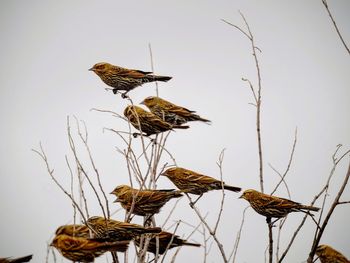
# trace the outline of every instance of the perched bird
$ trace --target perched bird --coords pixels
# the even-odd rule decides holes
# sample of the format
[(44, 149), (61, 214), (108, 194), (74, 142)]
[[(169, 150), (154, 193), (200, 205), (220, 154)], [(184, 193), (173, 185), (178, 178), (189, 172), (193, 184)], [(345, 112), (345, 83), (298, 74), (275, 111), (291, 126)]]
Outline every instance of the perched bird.
[(160, 233), (162, 228), (156, 227), (151, 228), (146, 228), (140, 225), (109, 219), (97, 216), (93, 216), (95, 217), (91, 217), (87, 220), (87, 224), (95, 231), (95, 235), (94, 240), (105, 241), (112, 241), (131, 240), (141, 235), (151, 233)]
[(101, 79), (104, 83), (113, 88), (113, 93), (116, 94), (120, 90), (126, 91), (121, 95), (125, 98), (127, 93), (131, 90), (146, 83), (156, 81), (161, 81), (165, 82), (169, 81), (172, 77), (164, 76), (160, 76), (152, 75), (151, 72), (147, 72), (139, 70), (129, 69), (124, 68), (107, 63), (101, 62), (96, 64), (88, 70), (95, 72)]
[(79, 237), (90, 238), (93, 236), (89, 228), (85, 225), (72, 224), (70, 225), (63, 225), (57, 228), (56, 232), (54, 233), (57, 235), (65, 234), (66, 235), (74, 237)]
[(286, 216), (292, 212), (301, 212), (308, 213), (308, 211), (317, 211), (321, 208), (310, 206), (303, 205), (299, 203), (286, 199), (274, 196), (269, 195), (259, 192), (255, 190), (249, 189), (250, 190), (245, 190), (240, 198), (247, 200), (255, 211), (260, 214), (270, 219), (272, 218), (276, 218), (278, 219)]
[[(158, 251), (159, 254), (164, 254), (167, 249), (169, 249), (181, 246), (190, 246), (199, 247), (202, 245), (195, 243), (191, 243), (186, 240), (181, 239), (180, 237), (174, 234), (164, 231), (160, 233), (152, 236), (152, 237), (149, 242), (147, 249), (147, 251), (152, 253), (155, 254), (157, 253), (157, 239), (159, 240)], [(135, 242), (137, 246), (140, 246), (140, 238), (136, 238)]]
[(221, 181), (216, 179), (209, 176), (203, 175), (190, 170), (178, 167), (172, 167), (163, 172), (161, 175), (165, 176), (173, 182), (175, 186), (184, 192), (193, 194), (197, 195), (201, 195), (211, 190), (219, 190), (223, 188), (230, 191), (237, 192), (241, 191), (240, 187), (231, 186), (221, 182)]
[(18, 258), (0, 258), (0, 263), (21, 263), (28, 262), (32, 259), (33, 255), (29, 255), (27, 256), (26, 256)]
[(100, 256), (108, 251), (121, 252), (125, 252), (127, 249), (130, 241), (102, 242), (94, 240), (81, 237), (74, 237), (63, 234), (59, 234), (61, 235), (56, 235), (51, 244), (51, 246), (55, 247), (61, 254), (61, 255), (70, 260), (76, 262), (94, 262), (95, 258)]
[(190, 126), (172, 125), (150, 112), (148, 112), (141, 108), (142, 107), (128, 105), (124, 111), (124, 115), (135, 128), (144, 133), (148, 136), (171, 130), (175, 128), (180, 129), (186, 129)]
[(111, 193), (117, 196), (116, 202), (120, 202), (122, 207), (129, 212), (132, 208), (132, 214), (143, 216), (149, 216), (158, 213), (160, 210), (170, 199), (182, 197), (181, 191), (175, 191), (174, 189), (164, 190), (142, 190), (134, 189), (129, 186), (125, 185), (120, 185), (115, 188)]
[(350, 261), (344, 256), (339, 252), (334, 249), (330, 246), (326, 245), (319, 245), (316, 250), (316, 254), (321, 262), (322, 263), (349, 263)]
[(207, 119), (202, 118), (193, 111), (183, 107), (174, 104), (159, 97), (150, 96), (145, 99), (140, 103), (148, 107), (151, 112), (159, 117), (163, 120), (173, 125), (181, 125), (190, 121), (200, 121), (210, 123), (211, 121)]

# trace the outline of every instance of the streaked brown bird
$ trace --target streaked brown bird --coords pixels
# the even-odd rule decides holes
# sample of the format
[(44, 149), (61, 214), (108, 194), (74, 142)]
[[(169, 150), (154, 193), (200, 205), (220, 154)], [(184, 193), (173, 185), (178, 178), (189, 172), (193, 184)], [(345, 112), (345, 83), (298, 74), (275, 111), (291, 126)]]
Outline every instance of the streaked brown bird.
[(310, 213), (307, 211), (318, 211), (320, 208), (305, 205), (286, 199), (278, 197), (265, 194), (252, 189), (247, 189), (249, 190), (245, 190), (240, 198), (242, 198), (248, 201), (253, 209), (258, 213), (266, 217), (267, 219), (276, 218), (278, 219), (286, 216), (292, 212), (299, 212)]
[(126, 91), (121, 95), (125, 98), (127, 93), (131, 90), (146, 83), (156, 81), (161, 81), (165, 82), (169, 81), (172, 77), (166, 76), (160, 76), (152, 75), (151, 72), (147, 72), (139, 70), (132, 69), (128, 69), (113, 65), (108, 63), (102, 62), (96, 64), (88, 70), (95, 72), (101, 79), (104, 83), (113, 88), (113, 93), (116, 94), (120, 90)]
[(175, 184), (175, 186), (184, 192), (193, 194), (197, 195), (201, 195), (211, 190), (219, 190), (223, 188), (230, 191), (237, 192), (241, 191), (240, 187), (231, 186), (221, 182), (221, 181), (216, 179), (184, 168), (176, 167), (172, 167), (163, 172), (161, 175), (165, 176)]
[(116, 202), (120, 202), (122, 207), (129, 212), (132, 208), (132, 214), (143, 216), (150, 216), (160, 212), (160, 210), (170, 199), (182, 197), (181, 191), (175, 191), (174, 189), (160, 190), (141, 190), (132, 188), (126, 185), (120, 185), (115, 188), (111, 193), (117, 196)]
[(21, 263), (28, 262), (32, 259), (33, 255), (29, 255), (27, 256), (26, 256), (18, 258), (0, 258), (0, 263)]
[(114, 241), (131, 240), (141, 235), (151, 233), (160, 233), (162, 228), (154, 227), (146, 228), (140, 225), (109, 219), (106, 220), (104, 217), (95, 216), (91, 217), (87, 220), (87, 224), (95, 231), (95, 235), (94, 239), (101, 241)]
[(148, 107), (151, 112), (156, 115), (163, 120), (173, 125), (181, 125), (186, 123), (190, 121), (200, 121), (210, 123), (211, 121), (207, 119), (202, 118), (193, 111), (183, 107), (174, 104), (159, 97), (150, 96), (145, 99), (140, 103)]
[(148, 112), (141, 108), (142, 107), (128, 105), (124, 111), (124, 115), (135, 128), (141, 132), (145, 133), (147, 137), (148, 136), (175, 129), (186, 129), (190, 126), (172, 125), (150, 112)]
[(55, 236), (55, 237), (50, 245), (54, 247), (60, 252), (61, 255), (70, 260), (76, 262), (94, 262), (95, 258), (100, 256), (108, 251), (121, 252), (125, 252), (127, 249), (130, 241), (103, 242), (101, 242), (94, 240), (81, 237), (74, 237), (64, 234)]
[(322, 263), (348, 263), (350, 262), (346, 257), (336, 250), (330, 246), (326, 245), (319, 245), (316, 250), (316, 254), (321, 262)]
[[(150, 239), (147, 251), (152, 253), (155, 254), (157, 253), (157, 237), (159, 241), (158, 252), (160, 254), (164, 254), (167, 249), (170, 249), (181, 246), (190, 246), (199, 247), (202, 245), (195, 243), (191, 243), (186, 240), (182, 239), (178, 236), (169, 232), (163, 231), (160, 233), (152, 236), (152, 238)], [(140, 246), (140, 238), (135, 238), (135, 242), (137, 246)]]
[(57, 228), (56, 232), (54, 233), (57, 235), (65, 234), (66, 235), (74, 237), (78, 237), (91, 238), (93, 235), (90, 230), (86, 225), (71, 224), (69, 225), (63, 225)]

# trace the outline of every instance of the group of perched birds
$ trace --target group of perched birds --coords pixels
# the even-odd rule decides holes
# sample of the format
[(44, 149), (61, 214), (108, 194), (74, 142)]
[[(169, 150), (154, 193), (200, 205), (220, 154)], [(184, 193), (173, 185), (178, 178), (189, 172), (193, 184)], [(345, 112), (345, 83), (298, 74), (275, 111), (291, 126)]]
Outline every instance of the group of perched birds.
[[(116, 201), (130, 214), (146, 217), (145, 226), (115, 220), (108, 218), (94, 216), (89, 218), (81, 225), (64, 225), (59, 227), (51, 244), (66, 258), (72, 261), (85, 262), (93, 262), (95, 258), (108, 251), (113, 253), (126, 251), (132, 239), (138, 247), (147, 237), (148, 243), (147, 251), (156, 254), (162, 254), (171, 248), (185, 245), (199, 247), (200, 244), (189, 242), (172, 233), (167, 232), (158, 227), (148, 227), (147, 219), (160, 212), (161, 209), (169, 200), (191, 194), (198, 196), (197, 200), (190, 205), (194, 205), (204, 193), (213, 190), (227, 190), (235, 192), (240, 192), (242, 188), (229, 185), (212, 177), (187, 169), (179, 167), (171, 167), (160, 174), (168, 179), (179, 189), (151, 190), (135, 189), (126, 185), (117, 186), (111, 193), (117, 197)], [(190, 127), (186, 124), (191, 121), (211, 122), (209, 120), (201, 117), (193, 111), (157, 97), (148, 97), (140, 103), (144, 105), (150, 110), (149, 112), (138, 106), (130, 105), (125, 108), (124, 114), (131, 124), (145, 136), (149, 136), (176, 129), (186, 129)], [(160, 81), (169, 81), (171, 77), (154, 75), (150, 72), (123, 68), (106, 63), (97, 63), (90, 70), (96, 73), (102, 81), (112, 88), (114, 94), (124, 90), (121, 97), (126, 98), (129, 91), (147, 82)], [(246, 200), (256, 212), (266, 217), (268, 223), (273, 218), (280, 219), (292, 212), (303, 212), (308, 214), (312, 211), (319, 211), (318, 207), (303, 205), (294, 201), (262, 193), (252, 189), (248, 189), (239, 197)], [(345, 257), (328, 245), (320, 245), (315, 251), (322, 263), (336, 262), (340, 263), (349, 262)]]

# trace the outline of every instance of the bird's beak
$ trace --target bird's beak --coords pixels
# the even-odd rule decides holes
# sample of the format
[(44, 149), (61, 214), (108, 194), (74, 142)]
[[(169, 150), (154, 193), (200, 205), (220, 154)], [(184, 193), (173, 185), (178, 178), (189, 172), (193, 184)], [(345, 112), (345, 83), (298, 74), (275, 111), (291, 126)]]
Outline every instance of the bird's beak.
[(141, 103), (140, 101), (140, 104), (145, 105), (144, 99)]
[(243, 194), (238, 198), (241, 199), (243, 198)]
[(114, 194), (114, 189), (111, 193), (110, 191), (110, 194)]
[(93, 67), (87, 70), (91, 71), (94, 71), (94, 67)]

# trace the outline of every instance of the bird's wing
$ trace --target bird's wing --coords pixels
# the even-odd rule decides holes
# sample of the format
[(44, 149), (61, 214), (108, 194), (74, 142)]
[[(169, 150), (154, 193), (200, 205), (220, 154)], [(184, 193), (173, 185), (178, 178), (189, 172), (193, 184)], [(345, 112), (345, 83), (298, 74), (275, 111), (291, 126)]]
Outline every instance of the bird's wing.
[(150, 122), (152, 126), (157, 128), (161, 130), (170, 130), (172, 129), (172, 125), (164, 121), (157, 116), (151, 113), (148, 113), (147, 111), (147, 116), (145, 113), (145, 116), (141, 115), (139, 115), (141, 125), (144, 122)]
[(138, 70), (128, 69), (119, 67), (118, 70), (118, 75), (121, 77), (135, 78), (137, 79), (144, 78), (150, 72), (145, 72)]
[(178, 115), (183, 116), (188, 116), (195, 112), (196, 111), (192, 111), (184, 107), (178, 106), (172, 103), (168, 102), (165, 102), (163, 106), (165, 110)]
[(185, 175), (188, 180), (193, 182), (198, 181), (203, 184), (210, 184), (215, 183), (219, 180), (217, 180), (209, 176), (204, 175), (193, 172), (187, 171), (186, 170), (183, 174)]
[(263, 196), (260, 198), (261, 204), (259, 204), (263, 207), (268, 208), (280, 207), (281, 208), (293, 208), (298, 205), (300, 205), (300, 204), (295, 202), (288, 199), (281, 198), (272, 196)]
[(88, 241), (87, 239), (83, 238), (66, 236), (61, 240), (59, 247), (63, 249), (61, 250), (72, 251), (78, 251), (82, 249), (86, 244)]

